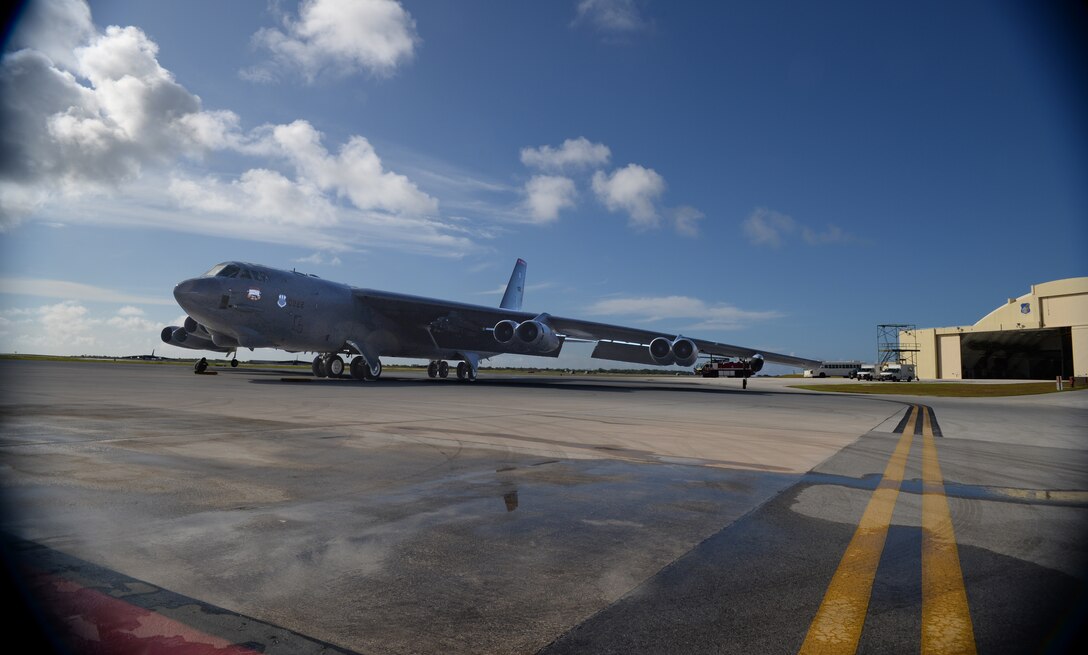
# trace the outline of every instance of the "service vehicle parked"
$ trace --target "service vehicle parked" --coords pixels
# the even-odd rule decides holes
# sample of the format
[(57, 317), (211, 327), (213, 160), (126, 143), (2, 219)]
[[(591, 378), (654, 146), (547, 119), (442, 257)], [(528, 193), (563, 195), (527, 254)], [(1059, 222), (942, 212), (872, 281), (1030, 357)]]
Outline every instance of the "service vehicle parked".
[(854, 377), (859, 380), (873, 381), (879, 379), (879, 374), (876, 369), (876, 366), (871, 364), (862, 364), (858, 369)]
[(916, 378), (914, 366), (909, 364), (887, 364), (880, 374), (879, 379), (882, 381), (910, 381)]

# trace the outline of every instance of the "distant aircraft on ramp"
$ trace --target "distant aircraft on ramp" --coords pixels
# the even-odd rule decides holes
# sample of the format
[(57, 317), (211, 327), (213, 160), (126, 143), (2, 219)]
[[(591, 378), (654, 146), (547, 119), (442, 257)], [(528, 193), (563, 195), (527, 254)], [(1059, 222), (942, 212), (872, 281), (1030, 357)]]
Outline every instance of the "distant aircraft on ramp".
[(311, 366), (316, 377), (340, 377), (345, 371), (344, 355), (350, 358), (347, 370), (355, 379), (377, 379), (382, 373), (381, 356), (429, 359), (428, 376), (446, 378), (450, 368), (447, 360), (457, 361), (456, 374), (459, 380), (475, 381), (480, 360), (506, 353), (558, 358), (565, 341), (596, 342), (593, 358), (657, 366), (693, 366), (700, 356), (725, 356), (746, 359), (753, 374), (761, 370), (764, 360), (802, 368), (817, 366), (818, 361), (670, 334), (522, 311), (526, 263), (518, 259), (500, 305), (496, 308), (354, 287), (301, 273), (239, 262), (220, 263), (201, 276), (180, 282), (174, 289), (175, 299), (188, 314), (183, 326), (165, 327), (160, 336), (165, 343), (186, 348), (231, 353), (240, 348), (273, 348), (293, 352), (318, 352)]

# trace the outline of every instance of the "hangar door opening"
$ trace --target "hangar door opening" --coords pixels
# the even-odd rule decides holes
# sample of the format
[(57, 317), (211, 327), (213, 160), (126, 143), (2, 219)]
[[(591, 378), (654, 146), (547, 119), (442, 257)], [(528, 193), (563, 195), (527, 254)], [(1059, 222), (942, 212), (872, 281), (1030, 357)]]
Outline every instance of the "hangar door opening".
[(961, 342), (961, 365), (964, 379), (1045, 379), (1052, 380), (1059, 375), (1066, 377), (1073, 373), (1071, 327), (1049, 329), (984, 332), (963, 334)]

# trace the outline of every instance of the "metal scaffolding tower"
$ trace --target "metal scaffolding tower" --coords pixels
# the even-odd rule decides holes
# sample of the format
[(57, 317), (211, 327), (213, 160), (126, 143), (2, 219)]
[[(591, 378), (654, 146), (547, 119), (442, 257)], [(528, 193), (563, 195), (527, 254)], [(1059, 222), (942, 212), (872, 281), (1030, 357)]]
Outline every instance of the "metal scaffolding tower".
[(877, 326), (877, 369), (882, 370), (885, 364), (892, 363), (916, 365), (916, 354), (919, 350), (917, 341), (915, 324), (882, 324)]

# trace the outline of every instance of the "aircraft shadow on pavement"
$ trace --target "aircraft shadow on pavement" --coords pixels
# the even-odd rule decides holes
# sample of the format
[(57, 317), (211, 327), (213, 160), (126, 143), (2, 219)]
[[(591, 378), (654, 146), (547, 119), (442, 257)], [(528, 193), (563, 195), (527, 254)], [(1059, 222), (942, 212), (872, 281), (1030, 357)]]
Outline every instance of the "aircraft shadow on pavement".
[(430, 385), (460, 387), (465, 385), (491, 387), (502, 387), (536, 389), (564, 390), (584, 392), (600, 391), (618, 393), (631, 393), (649, 391), (676, 393), (723, 394), (745, 394), (764, 395), (768, 392), (752, 389), (682, 385), (641, 384), (633, 381), (613, 381), (569, 382), (565, 380), (495, 379), (479, 378), (473, 383), (460, 382), (455, 379), (437, 380), (418, 378), (401, 378), (385, 376), (379, 381), (360, 381), (349, 378), (329, 379), (319, 379), (303, 374), (284, 375), (283, 370), (272, 373), (260, 372), (261, 377), (249, 380), (251, 384), (274, 385), (301, 384), (367, 386), (379, 385), (385, 387), (417, 387), (421, 385)]

